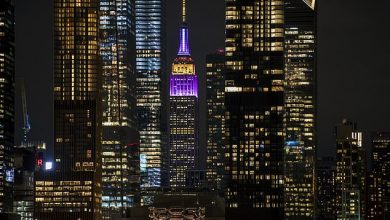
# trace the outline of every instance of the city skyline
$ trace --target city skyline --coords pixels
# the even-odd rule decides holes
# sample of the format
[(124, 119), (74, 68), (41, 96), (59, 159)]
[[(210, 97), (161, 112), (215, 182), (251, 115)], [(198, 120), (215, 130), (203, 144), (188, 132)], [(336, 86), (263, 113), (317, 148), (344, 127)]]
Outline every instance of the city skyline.
[[(389, 157), (390, 153), (390, 102), (386, 97), (390, 92), (387, 62), (387, 31), (381, 26), (388, 21), (385, 10), (369, 4), (362, 10), (360, 1), (350, 5), (338, 1), (294, 0), (153, 0), (57, 0), (44, 4), (21, 4), (14, 0), (0, 0), (0, 120), (0, 218), (28, 220), (35, 219), (158, 219), (162, 217), (206, 220), (210, 218), (222, 219), (347, 220), (389, 219), (390, 211)], [(46, 14), (37, 13), (36, 25), (26, 20), (32, 13), (19, 13), (31, 5), (30, 11), (40, 12), (46, 10)]]
[[(330, 155), (336, 147), (333, 138), (333, 125), (345, 117), (350, 118), (360, 124), (364, 132), (370, 132), (376, 130), (390, 130), (390, 119), (383, 121), (381, 116), (390, 110), (390, 101), (382, 101), (370, 98), (390, 91), (389, 87), (385, 83), (390, 77), (386, 72), (386, 48), (390, 49), (390, 45), (382, 44), (388, 31), (379, 27), (390, 22), (384, 9), (390, 7), (390, 2), (381, 2), (375, 5), (365, 5), (363, 1), (333, 1), (318, 1), (319, 18), (318, 25), (319, 36), (318, 93), (318, 110), (319, 154)], [(52, 80), (52, 46), (51, 42), (52, 22), (52, 5), (51, 1), (46, 0), (38, 2), (26, 2), (16, 1), (16, 40), (19, 46), (16, 50), (16, 59), (20, 66), (16, 71), (16, 77), (25, 77), (26, 85), (28, 106), (31, 117), (32, 128), (30, 134), (32, 139), (44, 139), (50, 149), (52, 140), (52, 123), (46, 116), (52, 114), (50, 93)], [(224, 27), (224, 0), (209, 1), (201, 0), (199, 1), (189, 1), (189, 23), (192, 28), (190, 34), (194, 60), (198, 63), (199, 79), (205, 81), (205, 55), (223, 47)], [(180, 0), (171, 0), (167, 5), (167, 63), (175, 56), (178, 36), (177, 29), (180, 25)], [(18, 118), (16, 127), (17, 140), (21, 140), (22, 133), (21, 129), (22, 123)], [(357, 55), (367, 51), (366, 62), (355, 62), (356, 59), (362, 59)], [(201, 97), (201, 114), (205, 115), (206, 101)], [(17, 95), (16, 110), (17, 116), (21, 114), (21, 106)], [(205, 98), (205, 87), (200, 85), (200, 96)], [(31, 26), (35, 26), (43, 32), (32, 32)], [(28, 84), (34, 79), (39, 79), (36, 85)], [(364, 117), (367, 111), (375, 112), (369, 117)], [(210, 7), (202, 8), (203, 4), (209, 4)], [(370, 44), (360, 44), (365, 41), (374, 43)], [(330, 107), (333, 103), (337, 104), (337, 108)], [(206, 19), (210, 22), (202, 23), (202, 19)], [(31, 12), (33, 11), (40, 11), (39, 15)], [(40, 54), (30, 59), (32, 54)], [(16, 90), (18, 94), (20, 90), (17, 84)], [(205, 128), (205, 123), (201, 121), (201, 126)], [(339, 35), (330, 34), (335, 32), (343, 34)], [(205, 37), (204, 32), (211, 33)], [(38, 44), (28, 44), (33, 41)], [(334, 61), (338, 65), (331, 65)], [(332, 66), (339, 67), (332, 70)], [(370, 143), (365, 138), (365, 143)]]

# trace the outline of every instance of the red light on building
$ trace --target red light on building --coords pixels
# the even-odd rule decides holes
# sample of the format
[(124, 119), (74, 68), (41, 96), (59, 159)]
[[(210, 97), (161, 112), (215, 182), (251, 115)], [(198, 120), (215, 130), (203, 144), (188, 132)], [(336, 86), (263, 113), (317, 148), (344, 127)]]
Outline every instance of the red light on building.
[(42, 159), (38, 159), (37, 162), (37, 166), (41, 167), (43, 164), (43, 160)]

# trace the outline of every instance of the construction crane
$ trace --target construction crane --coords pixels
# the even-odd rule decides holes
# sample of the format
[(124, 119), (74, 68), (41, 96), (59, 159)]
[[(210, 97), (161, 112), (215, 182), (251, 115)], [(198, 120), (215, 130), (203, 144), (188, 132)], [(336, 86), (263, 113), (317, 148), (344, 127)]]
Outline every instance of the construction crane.
[(27, 110), (27, 103), (26, 98), (25, 83), (23, 78), (21, 81), (21, 95), (22, 99), (23, 117), (23, 139), (23, 143), (27, 144), (28, 136), (29, 130), (30, 132), (31, 127), (29, 119), (29, 116)]

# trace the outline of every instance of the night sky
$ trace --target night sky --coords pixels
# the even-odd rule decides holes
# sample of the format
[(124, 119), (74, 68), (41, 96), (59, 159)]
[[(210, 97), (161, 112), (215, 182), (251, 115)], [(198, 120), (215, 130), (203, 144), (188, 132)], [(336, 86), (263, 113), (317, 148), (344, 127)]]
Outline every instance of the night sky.
[[(318, 82), (318, 127), (319, 155), (329, 155), (333, 153), (334, 147), (333, 129), (336, 124), (346, 117), (358, 123), (358, 127), (365, 133), (366, 144), (371, 131), (390, 131), (390, 85), (390, 73), (389, 69), (390, 57), (389, 31), (390, 23), (390, 17), (388, 11), (390, 7), (390, 0), (379, 0), (374, 3), (363, 0), (319, 0), (319, 9)], [(52, 96), (53, 62), (53, 23), (52, 0), (38, 0), (32, 1), (16, 0), (16, 53), (17, 77), (25, 79), (27, 93), (28, 109), (31, 119), (32, 129), (30, 134), (31, 140), (44, 140), (50, 147), (53, 142), (53, 100)], [(188, 23), (190, 27), (190, 41), (192, 54), (197, 66), (197, 72), (200, 78), (202, 116), (205, 116), (205, 82), (205, 58), (206, 54), (224, 46), (224, 0), (189, 0)], [(169, 65), (176, 53), (178, 42), (178, 29), (180, 25), (180, 0), (167, 0), (168, 12), (168, 56), (167, 60)], [(17, 80), (17, 105), (16, 144), (20, 142), (22, 124), (21, 119), (21, 111), (20, 84)], [(201, 126), (206, 126), (203, 118)], [(202, 139), (204, 145), (204, 134)]]

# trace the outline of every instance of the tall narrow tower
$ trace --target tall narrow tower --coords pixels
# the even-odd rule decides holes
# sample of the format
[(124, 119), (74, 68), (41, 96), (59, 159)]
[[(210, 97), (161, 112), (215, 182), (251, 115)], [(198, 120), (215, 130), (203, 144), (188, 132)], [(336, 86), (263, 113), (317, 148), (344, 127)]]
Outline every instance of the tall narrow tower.
[(315, 201), (315, 172), (316, 144), (316, 124), (317, 119), (316, 114), (316, 75), (317, 77), (316, 64), (317, 24), (315, 1), (309, 0), (304, 1), (300, 0), (285, 0), (284, 14), (285, 24), (284, 36), (285, 78), (285, 143), (284, 158), (285, 178), (284, 187), (285, 213), (286, 219), (313, 219), (314, 215)]
[(167, 148), (167, 104), (168, 100), (167, 87), (168, 76), (165, 59), (166, 55), (165, 25), (166, 23), (166, 0), (135, 0), (136, 18), (136, 48), (137, 90), (137, 103), (138, 125), (140, 136), (141, 185), (141, 188), (146, 191), (166, 185), (167, 180), (166, 169), (166, 162), (163, 156)]
[(186, 23), (186, 0), (182, 1), (183, 6), (182, 19), (183, 23), (180, 29), (180, 40), (178, 53), (172, 64), (172, 73), (170, 77), (170, 114), (169, 118), (170, 132), (170, 186), (173, 188), (179, 188), (186, 187), (187, 175), (189, 171), (197, 169), (198, 165), (198, 105), (198, 79), (195, 70), (195, 64), (191, 57), (190, 53), (188, 37), (188, 27)]
[(12, 211), (12, 201), (13, 197), (12, 195), (14, 155), (14, 88), (15, 66), (15, 37), (14, 32), (15, 28), (14, 23), (14, 0), (0, 0), (0, 212), (8, 212)]
[(136, 83), (135, 68), (135, 4), (134, 0), (100, 0), (100, 54), (102, 62), (102, 104), (103, 108), (102, 127), (103, 131), (102, 142), (102, 154), (103, 218), (108, 219), (115, 218), (115, 216), (125, 217), (127, 208), (133, 206), (137, 197), (135, 193), (139, 191), (139, 165), (134, 161), (139, 161), (138, 156), (134, 157), (133, 151), (138, 152), (138, 148), (139, 136), (137, 131), (136, 114), (136, 94), (135, 87)]

